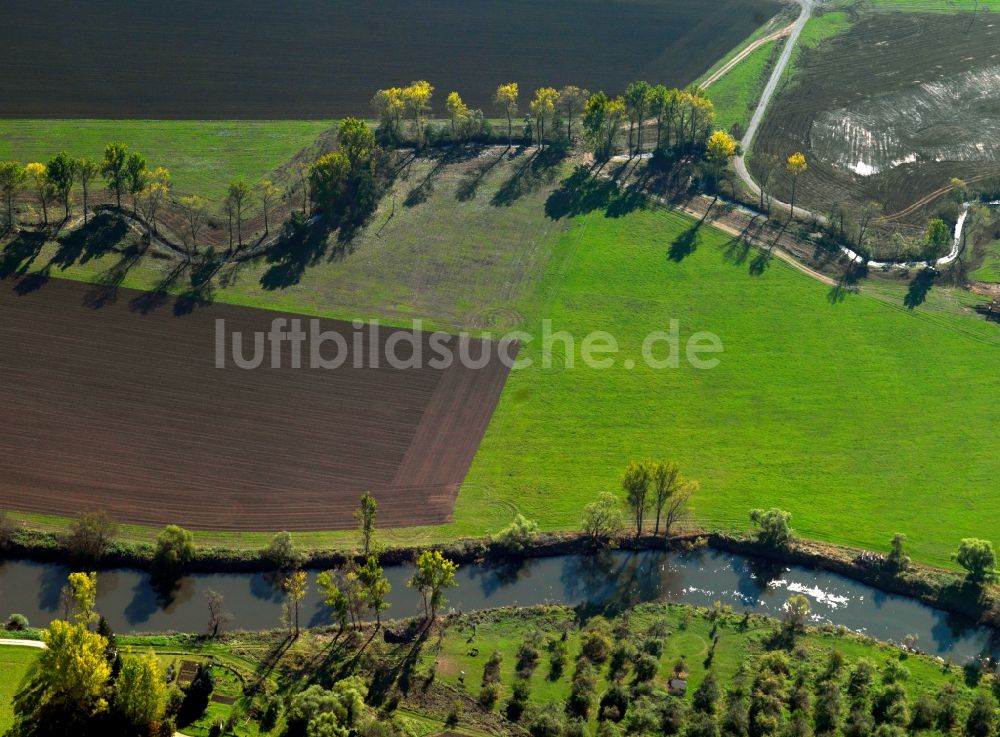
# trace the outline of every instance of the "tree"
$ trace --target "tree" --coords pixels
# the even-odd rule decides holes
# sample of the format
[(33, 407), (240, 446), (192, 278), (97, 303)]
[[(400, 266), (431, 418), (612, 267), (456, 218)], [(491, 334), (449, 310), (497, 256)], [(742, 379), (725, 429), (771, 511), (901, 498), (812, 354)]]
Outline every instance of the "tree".
[(527, 549), (538, 530), (538, 523), (517, 513), (511, 523), (499, 531), (494, 538), (505, 550), (517, 553)]
[(402, 117), (405, 112), (405, 107), (402, 88), (395, 87), (378, 91), (372, 100), (372, 105), (379, 115), (381, 127), (388, 132), (391, 139), (398, 139)]
[[(236, 220), (237, 236), (237, 247), (241, 249), (243, 245), (242, 238), (242, 223), (244, 211), (252, 205), (253, 192), (252, 188), (243, 179), (236, 179), (230, 183), (227, 194), (227, 202), (231, 209)], [(231, 233), (230, 235), (230, 241), (232, 241)]]
[(389, 603), (385, 600), (391, 589), (391, 585), (384, 575), (384, 570), (378, 563), (377, 557), (369, 554), (364, 565), (357, 569), (357, 577), (361, 586), (367, 608), (375, 613), (377, 626), (381, 627), (381, 612), (389, 608)]
[(164, 715), (166, 703), (166, 685), (163, 672), (155, 655), (151, 651), (141, 654), (126, 653), (122, 655), (120, 668), (115, 678), (112, 701), (113, 709), (132, 727), (148, 731), (149, 727), (158, 722)]
[(738, 153), (738, 145), (735, 139), (729, 134), (721, 130), (716, 130), (708, 139), (706, 143), (706, 158), (713, 172), (713, 178), (717, 181), (721, 173), (727, 165), (730, 159)]
[(927, 264), (927, 268), (934, 268), (938, 259), (947, 254), (947, 250), (951, 240), (951, 233), (946, 223), (940, 219), (932, 219), (929, 223), (925, 235), (922, 255)]
[(73, 618), (76, 623), (86, 626), (97, 620), (97, 615), (95, 611), (97, 591), (97, 572), (72, 572), (68, 575), (67, 598), (73, 609)]
[(630, 462), (626, 468), (622, 478), (622, 487), (626, 494), (626, 501), (632, 511), (636, 528), (636, 538), (642, 534), (644, 516), (649, 504), (649, 498), (648, 494), (651, 480), (648, 463)]
[(614, 143), (625, 115), (625, 103), (621, 97), (611, 99), (602, 91), (592, 95), (587, 101), (583, 121), (584, 128), (593, 147), (595, 155), (598, 159), (606, 160), (614, 153)]
[(776, 548), (782, 548), (790, 542), (792, 534), (788, 524), (791, 518), (791, 514), (778, 508), (771, 508), (767, 510), (757, 509), (750, 510), (750, 520), (759, 527), (758, 538), (761, 543)]
[(147, 163), (144, 157), (137, 152), (129, 153), (124, 166), (125, 176), (125, 186), (132, 198), (132, 207), (133, 213), (137, 213), (137, 199), (139, 195), (146, 187), (147, 175)]
[(535, 121), (537, 134), (538, 145), (540, 149), (544, 146), (546, 123), (553, 120), (556, 114), (558, 101), (558, 91), (550, 87), (536, 89), (534, 98), (528, 107)]
[(336, 571), (329, 570), (320, 572), (317, 576), (316, 584), (323, 597), (323, 603), (330, 610), (332, 620), (338, 625), (340, 632), (344, 631), (349, 616), (353, 619), (350, 600), (346, 592), (345, 582), (342, 575)]
[(153, 559), (153, 566), (156, 576), (168, 580), (176, 578), (189, 564), (195, 555), (195, 547), (192, 533), (176, 525), (169, 525), (158, 535), (156, 548)]
[(409, 586), (419, 591), (423, 598), (424, 609), (426, 618), (431, 621), (435, 618), (437, 609), (445, 604), (444, 591), (449, 588), (456, 586), (455, 574), (459, 566), (443, 556), (441, 552), (428, 550), (422, 552), (418, 559), (416, 571), (408, 582)]
[(313, 199), (320, 209), (330, 215), (337, 215), (345, 206), (351, 169), (351, 163), (346, 154), (340, 150), (325, 155), (316, 160), (309, 168), (308, 180)]
[(101, 172), (107, 183), (108, 188), (114, 192), (116, 199), (116, 205), (120, 210), (122, 194), (127, 190), (127, 182), (126, 163), (128, 156), (128, 145), (120, 143), (112, 143), (105, 146), (104, 157), (101, 166)]
[(159, 167), (143, 176), (145, 185), (139, 195), (139, 201), (143, 214), (146, 219), (148, 229), (147, 236), (150, 243), (153, 234), (156, 230), (156, 217), (164, 202), (168, 198), (170, 189), (170, 175), (168, 170), (163, 167)]
[(25, 166), (25, 170), (28, 177), (31, 180), (43, 211), (43, 225), (48, 226), (48, 204), (55, 194), (53, 186), (48, 176), (47, 167), (43, 164), (39, 162), (31, 162)]
[(222, 594), (216, 591), (210, 589), (205, 592), (205, 597), (209, 612), (209, 617), (208, 628), (210, 637), (214, 638), (219, 636), (225, 626), (232, 620), (232, 616), (229, 612), (225, 611), (224, 604), (224, 598)]
[(992, 580), (995, 572), (996, 558), (993, 547), (990, 541), (973, 538), (968, 538), (961, 540), (957, 553), (952, 556), (954, 560), (967, 571), (967, 577), (970, 582), (980, 583)]
[(790, 203), (790, 217), (794, 217), (794, 206), (796, 186), (798, 177), (807, 171), (808, 167), (805, 157), (801, 152), (796, 152), (789, 156), (786, 162), (786, 169), (792, 178), (791, 196)]
[(609, 492), (602, 492), (596, 501), (586, 505), (584, 512), (583, 529), (593, 543), (599, 543), (610, 538), (621, 529), (623, 522), (623, 516), (618, 497)]
[(519, 88), (516, 81), (498, 85), (495, 95), (494, 100), (497, 106), (503, 110), (506, 116), (508, 124), (508, 149), (512, 144), (512, 118), (517, 112), (517, 107), (519, 92)]
[(406, 113), (413, 123), (415, 143), (418, 150), (422, 148), (423, 142), (425, 117), (430, 108), (430, 101), (432, 97), (434, 88), (429, 82), (422, 80), (413, 82), (401, 92)]
[(965, 730), (966, 737), (992, 737), (995, 731), (996, 721), (996, 702), (992, 696), (982, 691), (978, 691), (975, 697), (966, 721)]
[(469, 109), (457, 92), (453, 91), (447, 96), (446, 103), (446, 109), (450, 117), (451, 135), (452, 139), (456, 140), (461, 121), (463, 121), (469, 113)]
[(895, 533), (890, 544), (890, 551), (888, 556), (888, 560), (891, 566), (898, 570), (904, 570), (910, 566), (910, 558), (905, 551), (906, 535), (902, 533)]
[(360, 505), (359, 509), (355, 511), (354, 516), (357, 521), (361, 535), (362, 547), (363, 555), (367, 557), (372, 551), (375, 532), (375, 524), (377, 516), (378, 506), (377, 501), (370, 492), (366, 492), (360, 499)]
[(877, 202), (870, 200), (866, 200), (859, 209), (857, 223), (858, 233), (855, 239), (855, 245), (860, 249), (865, 249), (865, 240), (871, 224), (882, 212), (882, 206)]
[(47, 648), (39, 655), (34, 683), (27, 686), (40, 692), (40, 704), (53, 703), (69, 710), (72, 715), (89, 716), (103, 711), (108, 707), (105, 695), (107, 684), (111, 674), (111, 667), (104, 656), (107, 643), (104, 637), (89, 631), (83, 624), (73, 624), (60, 620), (54, 620), (42, 636)]
[[(642, 128), (648, 109), (651, 97), (652, 87), (646, 81), (633, 81), (627, 85), (624, 97), (629, 123), (629, 154), (640, 154), (642, 147)], [(633, 129), (638, 126), (635, 149), (632, 148), (633, 138)]]
[(308, 590), (308, 581), (306, 573), (301, 570), (295, 570), (285, 577), (282, 587), (287, 596), (286, 609), (286, 617), (290, 626), (294, 627), (294, 637), (298, 637), (300, 633), (300, 625), (299, 618), (301, 602)]
[(77, 160), (75, 164), (75, 169), (76, 177), (82, 187), (83, 203), (84, 226), (88, 221), (88, 199), (90, 182), (96, 178), (101, 170), (100, 164), (93, 160), (85, 157)]
[(67, 540), (67, 546), (77, 557), (96, 560), (104, 555), (117, 533), (117, 527), (104, 511), (81, 513), (76, 517), (70, 528)]
[(784, 606), (782, 618), (789, 631), (794, 633), (801, 630), (804, 626), (810, 614), (810, 607), (809, 600), (804, 596), (800, 594), (792, 594), (786, 601)]
[(189, 249), (197, 248), (197, 242), (198, 236), (207, 219), (207, 200), (202, 196), (195, 194), (179, 198), (178, 202), (187, 222), (185, 240)]
[(558, 96), (560, 108), (566, 120), (566, 134), (568, 143), (572, 143), (573, 137), (573, 128), (574, 116), (579, 115), (583, 110), (589, 95), (588, 91), (573, 85), (567, 85), (560, 90)]
[(263, 552), (263, 557), (273, 563), (278, 570), (288, 570), (296, 567), (300, 564), (302, 556), (296, 551), (290, 532), (283, 531), (275, 534), (270, 542)]
[(6, 228), (13, 229), (16, 224), (14, 202), (27, 177), (26, 169), (14, 161), (2, 161), (0, 165), (0, 190), (3, 194), (6, 203), (7, 213)]
[(663, 132), (664, 126), (668, 121), (668, 115), (670, 95), (670, 91), (663, 85), (656, 85), (650, 89), (648, 101), (648, 114), (653, 117), (655, 121), (656, 137), (655, 149), (660, 150), (662, 146)]
[(260, 203), (265, 227), (265, 235), (269, 234), (269, 213), (275, 201), (277, 200), (280, 193), (278, 188), (270, 179), (264, 179), (258, 184), (257, 189), (258, 199)]
[(651, 464), (650, 470), (653, 486), (653, 504), (656, 513), (654, 531), (654, 535), (658, 535), (663, 510), (669, 499), (683, 487), (683, 481), (680, 474), (680, 468), (675, 462), (665, 461)]
[(47, 175), (55, 193), (60, 199), (64, 207), (64, 220), (69, 218), (70, 197), (73, 185), (76, 178), (76, 162), (67, 152), (61, 151), (47, 163)]

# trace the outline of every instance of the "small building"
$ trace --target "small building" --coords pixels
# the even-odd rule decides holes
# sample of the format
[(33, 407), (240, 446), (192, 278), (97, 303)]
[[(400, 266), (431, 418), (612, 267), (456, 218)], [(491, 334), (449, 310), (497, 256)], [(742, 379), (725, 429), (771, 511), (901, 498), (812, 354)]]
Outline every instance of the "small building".
[(686, 694), (688, 684), (686, 679), (675, 677), (668, 680), (668, 690), (671, 695), (681, 697)]

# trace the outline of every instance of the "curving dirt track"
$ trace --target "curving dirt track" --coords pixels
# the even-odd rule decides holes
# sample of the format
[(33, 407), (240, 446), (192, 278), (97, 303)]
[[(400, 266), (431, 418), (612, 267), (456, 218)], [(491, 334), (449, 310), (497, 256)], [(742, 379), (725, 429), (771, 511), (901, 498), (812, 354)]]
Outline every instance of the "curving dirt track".
[[(348, 360), (337, 370), (290, 368), (291, 351), (286, 341), (281, 352), (283, 368), (239, 369), (229, 357), (226, 368), (216, 368), (216, 318), (224, 319), (227, 330), (242, 332), (247, 356), (252, 355), (252, 331), (268, 331), (274, 318), (305, 317), (217, 304), (178, 317), (167, 307), (149, 310), (142, 293), (119, 289), (115, 299), (96, 309), (93, 286), (52, 279), (36, 291), (21, 295), (9, 282), (0, 284), (0, 411), (0, 508), (63, 515), (102, 508), (120, 522), (156, 525), (175, 523), (197, 530), (314, 530), (351, 528), (358, 497), (370, 489), (380, 502), (379, 523), (387, 527), (447, 522), (458, 491), (494, 409), (508, 372), (492, 343), (470, 340), (470, 356), (489, 346), (492, 358), (483, 369), (464, 368), (457, 362), (447, 367), (393, 368), (385, 365), (385, 344), (394, 330), (383, 326), (373, 341), (369, 328), (355, 330), (350, 323), (322, 320), (321, 327), (345, 335)], [(381, 357), (378, 367), (354, 368), (355, 338), (363, 356), (375, 345)], [(417, 334), (425, 356), (429, 356), (429, 334)], [(322, 354), (329, 359), (336, 350), (327, 342)], [(302, 346), (303, 365), (308, 365), (309, 348)], [(396, 353), (405, 359), (411, 350), (401, 346)]]

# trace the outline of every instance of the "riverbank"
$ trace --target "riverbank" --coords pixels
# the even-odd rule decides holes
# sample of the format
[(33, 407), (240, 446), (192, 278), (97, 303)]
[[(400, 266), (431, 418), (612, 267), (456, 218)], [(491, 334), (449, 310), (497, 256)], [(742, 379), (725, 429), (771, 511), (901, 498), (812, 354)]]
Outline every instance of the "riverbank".
[[(517, 550), (489, 538), (466, 540), (436, 548), (463, 567), (489, 570), (505, 567), (516, 572), (519, 563), (571, 557), (586, 559), (608, 549), (634, 553), (653, 552), (683, 553), (706, 549), (750, 558), (781, 566), (796, 566), (815, 571), (830, 572), (888, 594), (911, 598), (928, 606), (996, 631), (1000, 626), (1000, 598), (997, 587), (968, 584), (963, 577), (952, 572), (921, 565), (911, 565), (899, 572), (880, 555), (867, 551), (799, 539), (779, 550), (759, 543), (755, 538), (694, 531), (665, 538), (651, 535), (618, 537), (597, 543), (581, 534), (561, 533), (538, 533)], [(60, 539), (50, 533), (21, 530), (6, 553), (10, 559), (122, 572), (151, 570), (154, 548), (148, 545), (114, 543), (100, 561), (72, 561)], [(200, 548), (184, 575), (231, 577), (250, 575), (262, 582), (277, 569), (263, 551), (235, 553), (231, 550)], [(426, 547), (392, 547), (380, 553), (380, 563), (396, 578), (398, 587), (405, 587), (406, 570)], [(301, 566), (310, 571), (339, 567), (358, 557), (342, 551), (302, 551)], [(146, 602), (137, 609), (152, 612), (159, 605)], [(136, 609), (136, 602), (124, 601), (121, 606)]]

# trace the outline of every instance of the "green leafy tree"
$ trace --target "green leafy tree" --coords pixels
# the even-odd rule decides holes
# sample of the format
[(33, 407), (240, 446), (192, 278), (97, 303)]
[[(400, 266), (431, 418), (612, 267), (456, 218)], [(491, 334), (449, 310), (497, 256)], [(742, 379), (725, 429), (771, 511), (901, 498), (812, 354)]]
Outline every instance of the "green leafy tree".
[(71, 191), (76, 178), (76, 161), (67, 152), (61, 151), (47, 163), (47, 175), (56, 194), (62, 202), (64, 209), (64, 218), (68, 220), (69, 214)]
[(137, 152), (131, 152), (126, 158), (124, 167), (126, 188), (132, 199), (132, 207), (133, 213), (137, 214), (137, 200), (140, 193), (146, 188), (147, 182), (147, 163), (145, 157)]
[(191, 532), (176, 525), (169, 525), (159, 534), (153, 560), (154, 570), (157, 576), (166, 579), (174, 579), (188, 566), (195, 556), (195, 549), (193, 536)]
[[(628, 142), (630, 155), (641, 153), (642, 147), (642, 129), (649, 107), (652, 95), (652, 87), (646, 81), (634, 81), (627, 85), (624, 97), (629, 123), (629, 135)], [(633, 149), (633, 132), (637, 128), (636, 144)]]
[(645, 513), (650, 505), (649, 493), (651, 481), (650, 468), (648, 463), (638, 462), (630, 462), (624, 472), (621, 483), (626, 495), (626, 501), (633, 514), (637, 537), (642, 534)]
[(568, 85), (559, 90), (559, 107), (562, 114), (566, 121), (566, 137), (568, 142), (572, 143), (573, 139), (574, 125), (574, 119), (580, 115), (583, 110), (590, 93), (585, 89), (580, 88), (574, 85)]
[[(52, 714), (45, 708), (50, 706), (76, 720), (84, 720), (107, 709), (106, 692), (111, 673), (111, 667), (105, 657), (107, 642), (104, 637), (89, 631), (84, 624), (72, 624), (62, 620), (54, 620), (43, 634), (46, 647), (39, 656), (35, 674), (15, 699), (14, 710), (18, 722), (34, 722)], [(16, 728), (14, 734), (20, 733)]]
[(370, 492), (366, 492), (360, 499), (360, 507), (355, 513), (355, 519), (357, 520), (361, 536), (363, 556), (367, 557), (372, 553), (376, 527), (375, 526), (377, 516), (378, 506), (376, 499)]
[(0, 166), (0, 190), (3, 194), (6, 205), (7, 213), (6, 224), (7, 228), (12, 229), (16, 226), (14, 203), (27, 178), (27, 171), (16, 161), (1, 161)]
[(966, 721), (965, 728), (965, 737), (992, 737), (995, 733), (997, 720), (996, 713), (997, 707), (995, 698), (980, 690), (976, 695)]
[(758, 538), (760, 542), (771, 547), (778, 548), (786, 547), (792, 538), (792, 532), (789, 526), (791, 514), (778, 508), (771, 508), (767, 510), (757, 509), (750, 510), (750, 520), (759, 527)]
[(538, 523), (529, 519), (518, 513), (509, 525), (500, 530), (493, 538), (507, 550), (513, 552), (521, 552), (528, 548), (538, 530)]
[(375, 613), (377, 626), (381, 627), (381, 613), (390, 607), (386, 599), (391, 589), (391, 585), (384, 575), (384, 571), (375, 556), (370, 555), (362, 566), (357, 571), (358, 580), (361, 586), (367, 608)]
[(456, 574), (458, 565), (442, 555), (440, 551), (428, 551), (422, 552), (417, 561), (416, 571), (407, 584), (421, 593), (426, 617), (430, 622), (435, 618), (437, 610), (445, 604), (444, 592), (449, 588), (456, 586)]
[(128, 189), (128, 176), (126, 165), (128, 158), (128, 145), (121, 143), (112, 143), (105, 147), (104, 156), (101, 166), (101, 172), (105, 179), (108, 187), (115, 194), (117, 207), (121, 209), (121, 197)]
[(262, 554), (265, 559), (271, 561), (278, 570), (289, 570), (295, 568), (301, 563), (302, 557), (295, 547), (291, 534), (285, 530), (281, 532), (276, 533)]
[(887, 558), (890, 565), (898, 570), (904, 570), (909, 567), (911, 558), (906, 554), (905, 547), (907, 536), (902, 533), (895, 533), (890, 544), (890, 551)]
[(75, 171), (76, 177), (81, 186), (83, 199), (83, 205), (84, 225), (88, 223), (89, 191), (91, 182), (100, 174), (101, 166), (97, 161), (85, 157), (77, 160), (75, 164)]
[(967, 579), (973, 582), (978, 583), (992, 580), (995, 573), (996, 557), (991, 541), (972, 538), (966, 538), (961, 541), (957, 552), (953, 555), (953, 559), (963, 568), (967, 571)]
[(792, 594), (786, 601), (784, 606), (782, 618), (788, 630), (794, 633), (802, 630), (810, 615), (810, 607), (809, 600), (804, 596), (800, 594)]
[(951, 239), (951, 233), (946, 223), (940, 219), (932, 219), (929, 223), (925, 234), (923, 252), (922, 254), (929, 268), (933, 268), (938, 260), (947, 254)]
[(138, 730), (147, 731), (161, 720), (165, 713), (166, 701), (166, 687), (165, 678), (156, 656), (151, 652), (136, 654), (128, 652), (122, 654), (120, 668), (115, 678), (112, 700), (112, 707), (129, 725)]
[(270, 179), (264, 179), (257, 185), (257, 194), (260, 204), (265, 227), (265, 235), (269, 234), (269, 214), (280, 194), (278, 187)]
[(585, 506), (583, 524), (583, 530), (593, 543), (600, 543), (614, 536), (622, 527), (624, 521), (619, 498), (610, 492), (602, 492), (596, 501)]
[(350, 600), (346, 592), (346, 587), (342, 574), (334, 570), (321, 571), (317, 576), (316, 584), (323, 597), (323, 603), (331, 613), (331, 617), (338, 627), (342, 633), (346, 627), (348, 619), (352, 614)]
[(305, 571), (297, 570), (292, 572), (284, 578), (282, 588), (286, 595), (286, 606), (285, 617), (289, 625), (294, 631), (294, 637), (298, 637), (300, 633), (300, 616), (301, 602), (304, 598), (308, 590), (308, 579)]

